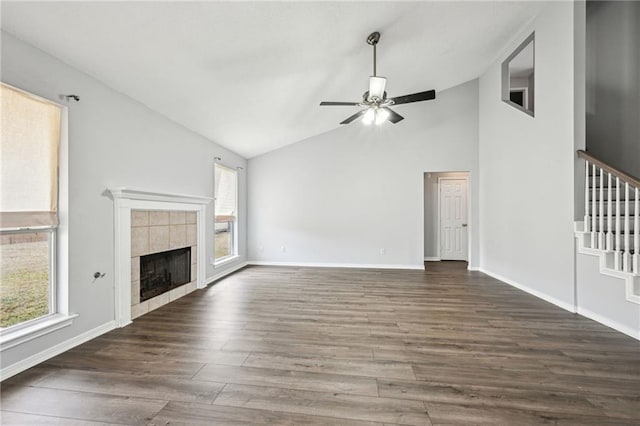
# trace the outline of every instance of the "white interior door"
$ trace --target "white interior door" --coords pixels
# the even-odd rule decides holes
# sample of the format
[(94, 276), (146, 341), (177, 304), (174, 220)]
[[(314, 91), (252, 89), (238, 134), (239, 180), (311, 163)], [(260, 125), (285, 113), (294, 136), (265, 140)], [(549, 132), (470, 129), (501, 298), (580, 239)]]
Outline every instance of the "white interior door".
[(443, 260), (468, 260), (468, 247), (467, 240), (468, 236), (467, 215), (467, 179), (441, 178), (439, 181), (439, 196), (440, 222), (439, 226), (440, 252), (440, 258)]

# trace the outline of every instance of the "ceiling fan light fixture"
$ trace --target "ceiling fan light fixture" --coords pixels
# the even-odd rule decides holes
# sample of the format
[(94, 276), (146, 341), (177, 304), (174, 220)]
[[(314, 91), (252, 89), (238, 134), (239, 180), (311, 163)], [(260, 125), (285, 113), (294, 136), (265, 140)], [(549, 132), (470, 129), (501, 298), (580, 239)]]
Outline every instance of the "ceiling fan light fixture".
[(373, 108), (369, 108), (365, 113), (362, 119), (362, 121), (365, 125), (369, 125), (373, 123), (376, 119), (376, 112)]
[(368, 100), (371, 101), (374, 97), (380, 100), (384, 99), (384, 96), (386, 84), (386, 78), (382, 77), (374, 76), (369, 77), (369, 95)]
[(390, 114), (386, 109), (380, 108), (376, 110), (376, 114), (375, 123), (376, 125), (380, 125), (386, 121), (389, 117)]

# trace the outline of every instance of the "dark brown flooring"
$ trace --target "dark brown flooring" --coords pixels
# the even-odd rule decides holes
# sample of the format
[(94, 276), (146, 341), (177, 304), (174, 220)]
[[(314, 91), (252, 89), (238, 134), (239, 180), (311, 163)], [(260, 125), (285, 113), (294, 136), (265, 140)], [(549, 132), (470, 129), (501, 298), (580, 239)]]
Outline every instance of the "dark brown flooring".
[(640, 424), (640, 342), (579, 316), (567, 312), (477, 272), (467, 272), (462, 262), (429, 263), (429, 272), (268, 267), (250, 267), (136, 320), (131, 326), (110, 332), (2, 383), (2, 424), (76, 424), (104, 423), (169, 425), (256, 424), (318, 425), (403, 424), (413, 425), (438, 424)]

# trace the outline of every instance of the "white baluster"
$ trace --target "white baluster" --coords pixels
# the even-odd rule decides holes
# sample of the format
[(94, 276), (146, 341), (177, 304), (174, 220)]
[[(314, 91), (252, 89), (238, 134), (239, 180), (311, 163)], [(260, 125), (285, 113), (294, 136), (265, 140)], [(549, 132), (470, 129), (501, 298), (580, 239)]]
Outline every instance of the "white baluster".
[(616, 208), (615, 231), (614, 258), (614, 269), (621, 270), (620, 259), (620, 249), (621, 245), (620, 240), (621, 231), (620, 226), (620, 218), (621, 214), (620, 207), (620, 179), (616, 176)]
[(613, 244), (612, 221), (612, 208), (613, 204), (612, 195), (612, 174), (607, 172), (608, 180), (608, 184), (607, 189), (608, 193), (607, 200), (607, 217), (606, 246), (606, 250), (609, 251), (613, 250)]
[(626, 273), (630, 271), (630, 251), (631, 247), (630, 242), (630, 211), (629, 204), (630, 206), (629, 197), (629, 184), (625, 182), (625, 209), (624, 232), (624, 244), (623, 265), (623, 269)]
[(640, 274), (640, 188), (635, 187), (635, 192), (634, 215), (635, 216), (634, 223), (634, 245), (633, 266), (633, 270), (635, 274)]
[(584, 227), (584, 231), (589, 233), (590, 229), (589, 203), (590, 199), (589, 184), (589, 162), (585, 160), (585, 180), (584, 184), (585, 188), (585, 204)]
[(591, 248), (597, 248), (596, 231), (597, 206), (596, 199), (597, 179), (596, 170), (596, 166), (592, 164), (592, 215), (591, 228), (592, 226), (591, 233)]
[(598, 239), (598, 249), (603, 250), (605, 249), (604, 238), (604, 177), (604, 172), (602, 168), (600, 168), (600, 181), (599, 204), (599, 216)]

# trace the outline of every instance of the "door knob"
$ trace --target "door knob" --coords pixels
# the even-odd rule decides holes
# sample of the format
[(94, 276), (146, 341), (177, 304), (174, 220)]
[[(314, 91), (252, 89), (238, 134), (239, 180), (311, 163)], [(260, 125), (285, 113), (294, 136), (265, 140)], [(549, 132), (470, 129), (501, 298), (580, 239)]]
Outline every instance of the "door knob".
[(467, 224), (465, 223), (461, 225), (463, 226), (461, 227), (467, 227)]

